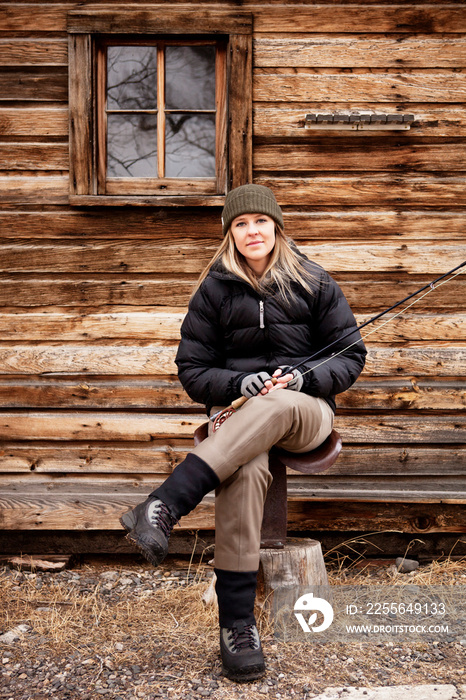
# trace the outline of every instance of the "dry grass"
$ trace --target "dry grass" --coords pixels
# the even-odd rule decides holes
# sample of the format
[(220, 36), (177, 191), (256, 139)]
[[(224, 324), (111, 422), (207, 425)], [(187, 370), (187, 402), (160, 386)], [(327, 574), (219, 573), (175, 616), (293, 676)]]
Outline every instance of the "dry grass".
[[(95, 575), (96, 585), (83, 592), (54, 573), (43, 578), (42, 588), (37, 589), (35, 576), (24, 579), (19, 587), (13, 577), (0, 574), (0, 630), (4, 631), (23, 623), (29, 624), (33, 631), (25, 634), (16, 649), (21, 655), (44, 653), (48, 658), (65, 659), (73, 654), (79, 656), (81, 665), (92, 669), (95, 683), (106, 669), (117, 669), (119, 673), (133, 664), (151, 669), (151, 681), (139, 685), (139, 692), (154, 693), (154, 683), (171, 697), (198, 697), (192, 689), (195, 680), (219, 674), (217, 613), (214, 607), (205, 607), (201, 599), (208, 583), (201, 581), (204, 564), (197, 570), (198, 580), (188, 586), (155, 589), (146, 595), (118, 595), (111, 599), (103, 594), (98, 573), (88, 564), (79, 571), (83, 579), (87, 573)], [(269, 678), (275, 679), (274, 692), (280, 691), (282, 697), (309, 697), (329, 686), (397, 684), (411, 682), (453, 682), (466, 683), (465, 662), (460, 650), (449, 649), (444, 660), (419, 663), (419, 655), (430, 650), (421, 646), (401, 665), (390, 648), (358, 644), (319, 645), (310, 650), (309, 644), (285, 643), (274, 640), (271, 620), (266, 611), (257, 609), (258, 623), (269, 665)], [(466, 585), (466, 559), (434, 561), (408, 576), (399, 574), (388, 566), (375, 567), (368, 561), (350, 562), (346, 558), (335, 559), (328, 569), (331, 585), (402, 585), (406, 583), (424, 585)], [(217, 678), (219, 687), (212, 692), (211, 698), (263, 698), (258, 685), (238, 686), (222, 678)]]

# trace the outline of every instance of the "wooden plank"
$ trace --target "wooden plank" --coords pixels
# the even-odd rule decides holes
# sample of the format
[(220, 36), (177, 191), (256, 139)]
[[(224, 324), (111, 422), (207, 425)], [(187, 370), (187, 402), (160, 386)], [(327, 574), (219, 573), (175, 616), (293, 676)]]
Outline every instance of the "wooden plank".
[[(138, 378), (120, 376), (116, 379), (82, 378), (45, 378), (44, 377), (0, 379), (0, 406), (20, 408), (46, 408), (127, 409), (131, 408), (144, 409), (175, 409), (182, 410), (195, 408), (202, 413), (205, 407), (192, 402), (182, 388), (178, 380), (171, 378), (144, 377)], [(450, 393), (455, 396), (453, 389)]]
[[(280, 205), (307, 206), (333, 206), (346, 205), (358, 207), (367, 206), (432, 206), (437, 207), (448, 206), (457, 207), (466, 205), (466, 178), (458, 176), (452, 177), (445, 175), (440, 176), (427, 174), (422, 175), (386, 174), (363, 175), (319, 176), (311, 178), (277, 178), (255, 177), (256, 184), (264, 184), (274, 190)], [(53, 176), (41, 177), (12, 177), (0, 177), (1, 202), (15, 205), (34, 204), (63, 204), (68, 202), (68, 177)], [(139, 206), (151, 205), (151, 198), (135, 198), (133, 203)], [(174, 201), (157, 199), (157, 206), (162, 206), (162, 201), (166, 201), (167, 206), (173, 205)], [(95, 206), (101, 200), (97, 196)], [(125, 203), (132, 203), (125, 197)]]
[[(9, 306), (13, 299), (16, 305), (32, 309), (36, 307), (51, 306), (91, 307), (116, 304), (152, 306), (156, 303), (162, 306), (186, 307), (194, 287), (194, 276), (190, 279), (176, 277), (158, 280), (153, 280), (147, 277), (133, 278), (115, 275), (100, 279), (90, 276), (83, 277), (77, 274), (74, 279), (59, 279), (50, 276), (38, 279), (27, 279), (27, 285), (23, 277), (15, 278), (3, 276), (0, 288), (0, 303), (4, 306)], [(374, 279), (346, 279), (346, 273), (340, 275), (331, 271), (339, 282), (353, 310), (376, 314), (428, 283), (431, 279), (424, 277), (408, 280), (402, 278), (377, 280), (377, 274)], [(464, 298), (466, 293), (466, 282), (462, 274), (430, 295), (423, 310), (443, 312), (458, 312), (459, 300)]]
[(11, 38), (6, 39), (0, 39), (0, 65), (9, 66), (29, 65), (34, 66), (38, 65), (55, 66), (67, 66), (68, 60), (68, 47), (66, 39), (57, 38), (53, 39), (44, 39), (38, 38), (32, 39), (20, 38), (22, 39)]
[[(326, 530), (373, 532), (396, 529), (405, 533), (466, 532), (465, 511), (463, 504), (379, 503), (374, 507), (367, 503), (363, 504), (342, 499), (341, 505), (338, 501), (290, 501), (288, 509), (288, 528), (293, 531)], [(119, 520), (122, 513), (141, 502), (146, 494), (129, 491), (124, 493), (66, 494), (55, 495), (49, 492), (24, 497), (20, 494), (0, 496), (0, 527), (5, 530), (117, 530), (123, 534)], [(209, 496), (175, 527), (174, 533), (197, 529), (214, 530), (214, 500)]]
[(38, 170), (45, 171), (68, 170), (69, 164), (68, 144), (48, 143), (15, 143), (9, 142), (4, 144), (0, 143), (0, 170)]
[(311, 6), (299, 6), (297, 13), (291, 12), (288, 6), (273, 7), (256, 5), (254, 9), (254, 28), (256, 32), (273, 33), (277, 31), (295, 33), (313, 33), (318, 29), (319, 34), (324, 32), (349, 33), (362, 33), (373, 32), (376, 27), (378, 32), (428, 34), (439, 32), (461, 33), (466, 31), (466, 7), (453, 4), (439, 6), (433, 3), (416, 5), (411, 4), (369, 5), (362, 3), (358, 5), (337, 5), (331, 8), (326, 4)]
[(337, 35), (313, 34), (309, 36), (296, 38), (292, 36), (278, 38), (259, 35), (254, 42), (254, 64), (258, 67), (346, 67), (350, 68), (363, 67), (405, 67), (434, 68), (445, 67), (456, 68), (466, 63), (466, 38), (462, 36), (438, 36), (429, 33), (416, 35), (402, 34), (394, 34), (386, 36), (379, 34)]
[(52, 205), (56, 204), (58, 205), (68, 203), (68, 188), (69, 178), (62, 176), (40, 175), (35, 177), (30, 176), (10, 177), (0, 176), (0, 204), (8, 204), (23, 205), (27, 203), (38, 205), (47, 204)]
[[(404, 241), (425, 240), (432, 242), (466, 240), (465, 216), (463, 211), (431, 209), (424, 210), (382, 209), (359, 209), (354, 210), (330, 209), (322, 211), (284, 211), (285, 229), (297, 242), (327, 239), (353, 238), (356, 230), (358, 240), (373, 239)], [(95, 239), (115, 238), (115, 232), (121, 224), (121, 211), (111, 208), (85, 210), (75, 209), (47, 211), (0, 211), (0, 224), (3, 240), (10, 238), (39, 238), (43, 242), (49, 239), (82, 237), (84, 241), (89, 237)], [(146, 239), (163, 244), (178, 239), (182, 229), (183, 235), (182, 240), (191, 239), (207, 244), (219, 245), (221, 241), (220, 211), (207, 209), (159, 209), (148, 211), (141, 207), (125, 210), (125, 241)], [(186, 221), (196, 220), (196, 227), (186, 227)], [(44, 116), (39, 109), (37, 116), (39, 122)], [(2, 110), (0, 110), (0, 128), (2, 123)], [(199, 240), (199, 230), (203, 232)]]
[(228, 190), (252, 181), (252, 133), (253, 129), (252, 108), (252, 64), (253, 56), (251, 35), (242, 35), (238, 34), (230, 37), (230, 50), (227, 67), (228, 73), (228, 122), (229, 156)]
[[(114, 345), (93, 345), (31, 345), (0, 346), (0, 374), (9, 375), (33, 375), (45, 373), (100, 375), (155, 375), (161, 377), (178, 374), (174, 360), (177, 348), (145, 344), (144, 346)], [(458, 344), (451, 347), (430, 344), (425, 346), (400, 348), (370, 347), (363, 376), (397, 377), (406, 375), (418, 377), (465, 377), (466, 365), (466, 348)]]
[(127, 338), (176, 343), (180, 338), (180, 327), (185, 314), (184, 310), (157, 308), (140, 311), (80, 314), (61, 312), (52, 313), (12, 314), (0, 313), (0, 327), (3, 340), (14, 339), (44, 340), (54, 338), (62, 341), (113, 338)]
[(70, 194), (74, 195), (95, 194), (96, 186), (94, 175), (94, 138), (93, 103), (94, 99), (92, 61), (92, 43), (90, 35), (77, 35), (69, 37), (69, 127), (70, 157), (69, 190)]
[[(329, 6), (325, 4), (310, 6), (299, 6), (299, 23), (296, 15), (280, 2), (277, 6), (252, 2), (241, 5), (241, 10), (254, 13), (254, 29), (258, 32), (276, 33), (278, 27), (281, 32), (301, 33), (314, 32), (318, 28), (319, 33), (327, 32), (362, 33), (373, 32), (375, 26), (378, 32), (428, 34), (439, 32), (466, 33), (466, 10), (463, 5), (424, 3), (417, 5), (390, 5), (348, 4), (337, 5), (335, 10), (329, 12)], [(41, 4), (34, 5), (34, 30), (48, 32), (66, 32), (66, 21), (69, 10), (77, 6), (73, 4)], [(2, 3), (0, 7), (0, 27), (2, 31), (24, 31), (25, 20), (30, 10), (30, 4), (17, 3), (13, 5)], [(186, 20), (186, 13), (192, 8), (185, 2), (182, 9), (185, 16), (184, 26), (189, 29), (189, 14)], [(142, 18), (141, 30), (148, 31), (142, 9), (138, 14)], [(173, 3), (163, 2), (158, 4), (164, 11)], [(237, 3), (231, 3), (231, 12), (237, 9)], [(115, 14), (116, 8), (110, 8), (106, 9)], [(148, 6), (154, 12), (158, 6)], [(101, 28), (107, 32), (108, 23)], [(225, 13), (228, 9), (223, 5), (222, 9)], [(201, 18), (197, 7), (196, 16)]]
[[(176, 445), (147, 443), (136, 446), (106, 445), (77, 445), (73, 443), (43, 445), (33, 442), (3, 443), (0, 448), (0, 474), (35, 472), (39, 474), (125, 474), (129, 475), (148, 474), (152, 479), (157, 475), (167, 475), (184, 459), (193, 446), (192, 437)], [(438, 478), (439, 474), (464, 477), (466, 451), (464, 446), (387, 445), (352, 445), (345, 443), (341, 454), (336, 462), (324, 475), (329, 478), (336, 475), (361, 478), (397, 475), (401, 477), (412, 476), (419, 480), (427, 475)], [(287, 469), (289, 476), (297, 476), (297, 472)]]
[[(89, 440), (126, 442), (135, 441), (149, 442), (155, 439), (182, 438), (192, 439), (193, 432), (205, 419), (205, 415), (183, 414), (184, 415), (144, 413), (76, 411), (44, 412), (4, 410), (0, 414), (0, 439), (9, 441), (18, 440), (54, 440), (58, 441)], [(466, 418), (462, 416), (415, 416), (393, 415), (379, 416), (365, 415), (363, 419), (359, 416), (337, 416), (335, 427), (340, 432), (345, 443), (397, 443), (406, 444), (453, 443), (460, 444), (466, 440)]]
[(14, 136), (27, 136), (31, 138), (39, 136), (68, 136), (68, 109), (64, 107), (42, 107), (38, 106), (37, 108), (26, 108), (22, 107), (0, 108), (0, 131), (3, 135)]
[[(7, 408), (47, 408), (126, 409), (130, 408), (145, 409), (196, 409), (202, 412), (204, 407), (192, 402), (176, 379), (151, 377), (129, 377), (119, 376), (115, 379), (102, 379), (93, 377), (73, 378), (26, 377), (0, 378), (0, 406)], [(337, 396), (338, 409), (371, 411), (406, 410), (464, 411), (466, 405), (466, 388), (462, 380), (441, 381), (423, 380), (412, 377), (406, 379), (374, 381), (361, 379), (348, 391)]]
[[(177, 343), (180, 338), (180, 328), (186, 310), (158, 307), (142, 310), (114, 310), (107, 313), (91, 313), (55, 311), (35, 313), (31, 312), (0, 313), (0, 332), (3, 341), (14, 340), (19, 343), (28, 340), (46, 341), (55, 339), (65, 341), (118, 338), (158, 342)], [(418, 313), (408, 313), (398, 318), (388, 315), (365, 330), (364, 334), (371, 333), (372, 343), (376, 339), (378, 343), (403, 343), (409, 341), (423, 341), (434, 340), (438, 341), (457, 340), (464, 337), (465, 321), (464, 314), (440, 314), (426, 313), (422, 305)], [(358, 326), (371, 318), (368, 314), (356, 314)], [(392, 317), (386, 326), (382, 325)]]
[(256, 177), (255, 183), (270, 187), (274, 192), (280, 205), (329, 206), (347, 205), (359, 207), (367, 205), (388, 206), (396, 205), (431, 206), (460, 206), (466, 204), (466, 180), (462, 177), (457, 177), (429, 175), (415, 176), (401, 174), (397, 175), (372, 174), (356, 176), (318, 176), (310, 178), (278, 178)]
[(309, 73), (302, 71), (291, 73), (273, 73), (255, 72), (253, 82), (253, 97), (255, 102), (305, 102), (311, 95), (313, 101), (327, 100), (333, 102), (359, 101), (368, 103), (401, 101), (405, 103), (414, 102), (439, 102), (460, 103), (466, 100), (466, 74), (451, 72), (445, 69), (420, 71), (404, 69), (400, 74), (375, 69), (371, 72), (358, 73), (356, 68), (354, 73)]
[[(98, 209), (63, 209), (48, 211), (0, 211), (0, 224), (2, 231), (2, 237), (37, 237), (41, 239), (82, 236), (86, 238), (89, 236), (115, 239), (115, 233), (121, 225), (121, 210), (109, 207)], [(156, 239), (170, 241), (183, 230), (183, 238), (199, 239), (199, 229), (203, 237), (215, 239), (216, 245), (220, 244), (222, 238), (220, 216), (220, 210), (188, 208), (181, 209), (153, 209), (149, 211), (142, 208), (128, 208), (125, 212), (125, 240)], [(196, 227), (187, 227), (186, 222), (196, 219)], [(41, 119), (43, 115), (40, 109), (37, 113), (37, 119)], [(439, 217), (447, 216), (440, 212)], [(2, 112), (0, 109), (0, 126)], [(30, 115), (32, 120), (34, 109)]]
[(227, 8), (220, 8), (196, 7), (194, 13), (189, 6), (182, 8), (174, 6), (152, 6), (148, 5), (138, 6), (134, 4), (130, 8), (123, 6), (113, 7), (101, 5), (82, 7), (77, 7), (68, 13), (68, 31), (82, 33), (86, 32), (101, 33), (108, 32), (110, 26), (112, 34), (159, 33), (191, 34), (208, 33), (235, 34), (239, 35), (250, 34), (252, 30), (252, 16), (250, 12), (238, 11), (232, 12)]
[(142, 277), (134, 279), (118, 275), (113, 278), (97, 278), (79, 276), (75, 279), (62, 280), (50, 276), (44, 279), (28, 279), (26, 285), (24, 279), (3, 278), (0, 287), (0, 304), (9, 305), (14, 298), (16, 305), (31, 307), (55, 305), (58, 303), (62, 306), (88, 305), (92, 307), (109, 304), (153, 305), (158, 302), (160, 305), (187, 306), (194, 286), (194, 280), (178, 278), (172, 279), (153, 280)]
[(339, 139), (327, 139), (321, 134), (296, 147), (296, 144), (259, 144), (255, 146), (253, 161), (255, 171), (295, 172), (328, 171), (331, 162), (333, 171), (367, 172), (372, 171), (393, 172), (423, 171), (428, 172), (445, 171), (450, 172), (466, 170), (466, 154), (462, 143), (423, 143), (403, 142), (403, 138), (385, 132), (383, 136), (353, 141), (347, 140), (343, 149)]
[(355, 244), (339, 242), (338, 246), (325, 244), (321, 245), (314, 243), (310, 246), (300, 245), (300, 249), (310, 258), (321, 265), (326, 269), (340, 272), (350, 270), (364, 272), (374, 272), (391, 271), (399, 273), (405, 271), (411, 274), (423, 273), (427, 269), (434, 275), (441, 274), (455, 267), (463, 261), (464, 255), (464, 244), (456, 244), (439, 246), (426, 244), (420, 245), (408, 245), (404, 243), (398, 246), (388, 243), (379, 243), (374, 241), (369, 246), (365, 243)]
[(0, 99), (6, 102), (24, 100), (42, 102), (53, 101), (66, 102), (68, 95), (68, 91), (67, 72), (59, 68), (55, 68), (53, 72), (44, 69), (40, 70), (35, 70), (32, 66), (29, 70), (23, 69), (19, 70), (15, 68), (3, 68), (0, 74)]
[[(217, 242), (201, 238), (197, 242), (189, 239), (141, 241), (136, 244), (123, 238), (110, 241), (93, 239), (53, 241), (21, 240), (0, 245), (0, 270), (8, 273), (19, 272), (62, 273), (67, 272), (94, 273), (98, 272), (117, 273), (198, 274), (212, 257), (217, 248)], [(427, 242), (412, 243), (386, 242), (373, 239), (354, 243), (339, 242), (311, 243), (300, 242), (300, 250), (311, 259), (325, 268), (334, 272), (389, 272), (416, 274), (425, 274), (427, 269), (432, 277), (458, 265), (464, 258), (464, 243), (460, 241), (443, 242), (439, 244)]]
[[(373, 479), (354, 476), (350, 478), (339, 476), (330, 477), (317, 475), (310, 476), (296, 475), (287, 478), (289, 501), (337, 501), (346, 499), (353, 502), (364, 501), (373, 503), (402, 502), (433, 503), (437, 502), (454, 503), (466, 503), (466, 476), (444, 476), (440, 480), (439, 475), (419, 477), (384, 476)], [(29, 474), (26, 480), (23, 475), (4, 475), (0, 481), (0, 499), (17, 498), (19, 491), (23, 499), (39, 497), (45, 498), (48, 491), (55, 498), (62, 496), (68, 498), (72, 495), (85, 499), (98, 493), (134, 494), (136, 497), (142, 493), (143, 497), (164, 479), (164, 475), (138, 475), (137, 479), (130, 475), (81, 475), (69, 474), (65, 480), (57, 475)], [(206, 501), (212, 500), (213, 494)]]
[(415, 411), (424, 410), (445, 410), (449, 411), (462, 410), (466, 407), (466, 387), (461, 381), (441, 382), (418, 380), (412, 377), (403, 382), (391, 380), (377, 382), (366, 380), (360, 380), (350, 389), (337, 397), (337, 407), (352, 410), (356, 409), (371, 410), (411, 410)]
[(378, 503), (375, 508), (368, 503), (361, 504), (345, 499), (341, 501), (289, 501), (288, 506), (288, 529), (294, 531), (331, 530), (335, 531), (376, 532), (387, 530), (395, 530), (405, 533), (413, 533), (466, 532), (465, 511), (464, 504), (440, 504)]
[[(277, 138), (282, 137), (305, 140), (315, 137), (315, 132), (304, 128), (305, 124), (305, 114), (313, 112), (366, 111), (368, 107), (367, 103), (359, 102), (306, 102), (301, 105), (289, 107), (285, 104), (263, 106), (260, 102), (254, 106), (254, 138)], [(464, 137), (466, 133), (466, 110), (461, 105), (451, 104), (428, 104), (410, 103), (409, 112), (414, 114), (415, 119), (405, 136), (428, 136), (435, 138), (454, 137), (452, 138)], [(408, 111), (403, 103), (371, 103), (370, 109), (376, 112), (383, 112), (394, 113)], [(351, 142), (358, 142), (361, 138), (364, 142), (368, 137), (368, 132), (362, 131), (351, 132)], [(333, 131), (324, 133), (335, 140), (342, 139), (348, 140), (348, 132)]]
[[(304, 212), (284, 212), (285, 231), (300, 243), (301, 240), (319, 240), (331, 238), (335, 240), (342, 238), (352, 238), (357, 231), (358, 240), (378, 238), (382, 241), (394, 239), (400, 241), (407, 237), (411, 243), (416, 240), (425, 240), (431, 243), (446, 240), (452, 241), (466, 238), (466, 230), (464, 224), (464, 212), (425, 210), (386, 210), (369, 209), (365, 210), (348, 210)], [(0, 213), (0, 225), (2, 220)]]
[(331, 477), (315, 475), (306, 479), (302, 476), (288, 477), (288, 498), (295, 500), (303, 500), (336, 501), (347, 500), (355, 502), (360, 501), (368, 501), (377, 503), (398, 502), (434, 503), (436, 502), (466, 504), (466, 475), (459, 477), (435, 476), (431, 477), (423, 476), (422, 480), (418, 477), (392, 476), (378, 476), (373, 480), (363, 477), (353, 477), (349, 479), (345, 477)]
[(62, 32), (66, 31), (66, 20), (67, 14), (74, 4), (68, 4), (43, 3), (36, 5), (32, 8), (28, 3), (4, 3), (0, 4), (0, 32), (9, 32), (24, 31), (31, 28), (31, 12), (33, 9), (33, 27), (35, 32)]

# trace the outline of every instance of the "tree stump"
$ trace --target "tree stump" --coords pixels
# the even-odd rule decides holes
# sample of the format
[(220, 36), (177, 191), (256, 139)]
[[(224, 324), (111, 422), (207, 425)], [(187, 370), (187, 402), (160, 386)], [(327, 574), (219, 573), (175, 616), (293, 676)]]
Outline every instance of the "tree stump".
[(328, 586), (328, 579), (320, 543), (311, 539), (292, 539), (288, 538), (284, 549), (260, 549), (260, 564), (258, 576), (257, 598), (268, 606), (272, 604), (274, 590), (281, 587), (304, 586)]
[[(268, 607), (272, 605), (274, 590), (282, 587), (311, 586), (328, 587), (328, 579), (320, 543), (311, 539), (294, 539), (288, 538), (283, 549), (264, 548), (260, 550), (260, 560), (257, 589), (257, 600)], [(216, 605), (215, 582), (216, 578), (214, 574), (202, 598), (205, 605)]]

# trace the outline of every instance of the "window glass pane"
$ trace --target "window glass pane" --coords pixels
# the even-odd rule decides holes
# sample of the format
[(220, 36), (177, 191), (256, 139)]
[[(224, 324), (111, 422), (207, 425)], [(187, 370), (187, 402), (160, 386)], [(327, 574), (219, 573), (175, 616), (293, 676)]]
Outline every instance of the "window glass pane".
[(156, 132), (157, 118), (156, 114), (109, 114), (107, 118), (107, 176), (112, 177), (157, 177), (157, 143)]
[(165, 55), (166, 65), (166, 109), (194, 109), (215, 110), (215, 46), (167, 46)]
[(215, 115), (195, 114), (166, 114), (166, 156), (165, 167), (166, 177), (215, 177)]
[(155, 46), (109, 46), (107, 52), (107, 109), (157, 109), (157, 50)]

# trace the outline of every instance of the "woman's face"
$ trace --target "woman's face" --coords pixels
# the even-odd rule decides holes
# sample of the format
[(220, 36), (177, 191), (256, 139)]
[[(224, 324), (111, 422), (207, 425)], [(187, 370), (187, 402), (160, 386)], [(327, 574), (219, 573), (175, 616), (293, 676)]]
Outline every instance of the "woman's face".
[(258, 276), (262, 275), (268, 264), (273, 249), (275, 244), (275, 223), (273, 219), (267, 215), (263, 214), (242, 214), (234, 219), (231, 224), (231, 230), (237, 250), (245, 257), (247, 263)]

